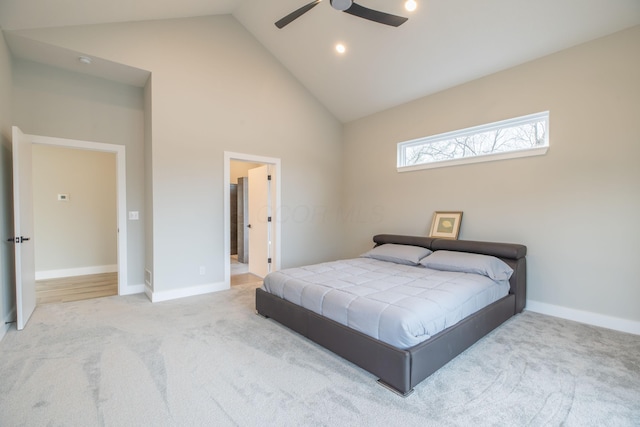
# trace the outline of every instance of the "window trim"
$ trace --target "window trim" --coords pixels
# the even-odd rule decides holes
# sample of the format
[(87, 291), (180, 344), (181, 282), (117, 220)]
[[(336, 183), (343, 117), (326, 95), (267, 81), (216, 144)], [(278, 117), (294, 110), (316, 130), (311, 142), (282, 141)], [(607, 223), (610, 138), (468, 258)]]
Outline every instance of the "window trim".
[[(401, 142), (397, 144), (397, 172), (408, 172), (417, 170), (438, 168), (493, 161), (542, 155), (546, 154), (549, 148), (549, 111), (542, 112), (467, 128)], [(419, 145), (431, 142), (440, 141), (454, 137), (461, 137), (485, 132), (500, 128), (517, 126), (527, 124), (534, 122), (541, 121), (541, 119), (545, 121), (546, 128), (545, 145), (533, 148), (527, 148), (498, 153), (484, 154), (455, 159), (434, 161), (412, 165), (403, 165), (405, 152), (404, 149), (409, 146), (415, 145)]]

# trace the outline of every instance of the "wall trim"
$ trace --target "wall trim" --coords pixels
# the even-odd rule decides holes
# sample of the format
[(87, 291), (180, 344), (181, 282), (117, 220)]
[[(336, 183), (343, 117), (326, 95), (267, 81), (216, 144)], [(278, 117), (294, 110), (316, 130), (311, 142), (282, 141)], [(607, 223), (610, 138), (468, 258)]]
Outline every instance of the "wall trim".
[(229, 289), (229, 285), (224, 282), (216, 282), (218, 283), (203, 284), (179, 289), (175, 289), (164, 291), (152, 291), (148, 286), (144, 286), (144, 291), (153, 303), (200, 295), (216, 292)]
[(569, 308), (530, 300), (527, 300), (525, 310), (582, 323), (637, 335), (640, 335), (640, 322), (579, 310)]
[(66, 269), (62, 269), (42, 271), (36, 271), (35, 276), (35, 280), (42, 280), (60, 278), (78, 276), (98, 274), (107, 273), (118, 272), (118, 264), (113, 265), (91, 266)]
[[(275, 182), (275, 201), (274, 212), (280, 212), (281, 208), (281, 184), (282, 180), (281, 161), (279, 158), (268, 157), (257, 155), (226, 151), (224, 152), (223, 195), (224, 223), (224, 257), (225, 261), (224, 268), (224, 278), (227, 290), (230, 286), (231, 269), (230, 266), (230, 173), (232, 161), (241, 161), (274, 166)], [(274, 222), (275, 226), (274, 236), (272, 236), (275, 252), (274, 256), (275, 260), (272, 271), (279, 270), (281, 265), (281, 250), (282, 244), (280, 219), (277, 215)]]

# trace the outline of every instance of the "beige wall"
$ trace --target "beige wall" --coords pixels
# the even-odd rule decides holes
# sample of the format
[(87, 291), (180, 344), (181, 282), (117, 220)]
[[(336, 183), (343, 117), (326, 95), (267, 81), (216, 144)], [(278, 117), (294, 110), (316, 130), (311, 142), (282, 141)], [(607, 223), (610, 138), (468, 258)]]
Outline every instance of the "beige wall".
[(13, 246), (5, 243), (5, 239), (13, 235), (12, 212), (13, 208), (12, 199), (12, 175), (11, 138), (12, 114), (11, 96), (12, 88), (12, 74), (11, 70), (12, 62), (8, 48), (4, 40), (4, 36), (0, 30), (0, 239), (0, 297), (0, 340), (8, 327), (4, 323), (15, 319), (15, 295), (13, 275)]
[(238, 178), (243, 177), (248, 177), (248, 170), (261, 166), (262, 164), (248, 162), (238, 161), (230, 161), (230, 184), (237, 184)]
[[(102, 152), (34, 144), (33, 149), (33, 166), (34, 238), (36, 275), (51, 271), (85, 268), (105, 267), (117, 265), (117, 214), (116, 191), (116, 163), (115, 154)], [(68, 201), (58, 201), (58, 194), (67, 194)]]
[[(22, 35), (152, 72), (151, 115), (151, 142), (153, 226), (153, 260), (154, 290), (158, 292), (174, 292), (224, 282), (224, 249), (223, 170), (224, 152), (229, 151), (282, 159), (281, 201), (291, 210), (316, 208), (337, 211), (340, 203), (342, 164), (342, 125), (230, 15), (198, 18), (23, 31)], [(335, 258), (340, 248), (340, 225), (335, 219), (309, 215), (303, 218), (286, 218), (282, 225), (282, 267)], [(207, 274), (199, 275), (200, 266), (204, 266)]]
[[(348, 124), (345, 128), (345, 179), (344, 208), (347, 216), (345, 254), (354, 255), (369, 248), (371, 234), (382, 233), (427, 234), (433, 212), (439, 210), (464, 210), (460, 239), (518, 242), (528, 246), (529, 278), (528, 297), (531, 306), (561, 314), (571, 310), (578, 318), (583, 311), (605, 319), (616, 318), (636, 322), (640, 321), (640, 290), (636, 266), (639, 257), (640, 219), (640, 26), (528, 63)], [(402, 173), (395, 171), (397, 142), (546, 110), (550, 110), (550, 150), (544, 156)]]
[[(14, 124), (20, 127), (24, 133), (38, 135), (112, 144), (125, 146), (127, 211), (139, 211), (140, 220), (127, 222), (127, 283), (129, 287), (142, 285), (144, 281), (144, 259), (145, 255), (144, 238), (144, 104), (143, 89), (77, 73), (67, 71), (28, 61), (16, 59), (13, 63), (14, 78), (13, 87), (13, 106)], [(131, 292), (124, 288), (123, 293)]]

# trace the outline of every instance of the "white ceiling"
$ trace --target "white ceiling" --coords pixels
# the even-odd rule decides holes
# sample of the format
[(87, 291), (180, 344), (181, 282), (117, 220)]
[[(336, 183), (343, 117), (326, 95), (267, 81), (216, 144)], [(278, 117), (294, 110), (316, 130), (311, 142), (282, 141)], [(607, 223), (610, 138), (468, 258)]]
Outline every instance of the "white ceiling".
[[(409, 13), (403, 10), (404, 0), (358, 0), (362, 6), (410, 17), (406, 23), (396, 28), (374, 23), (334, 10), (326, 0), (283, 29), (277, 29), (272, 23), (311, 0), (183, 0), (179, 1), (133, 0), (90, 1), (86, 0), (0, 0), (0, 26), (14, 55), (58, 66), (60, 56), (74, 53), (27, 41), (11, 34), (10, 30), (222, 14), (231, 14), (250, 32), (341, 121), (347, 122), (540, 57), (636, 25), (640, 24), (640, 0), (418, 0), (417, 12)], [(126, 67), (106, 61), (97, 68), (108, 67), (99, 75), (121, 81), (127, 73)], [(334, 44), (340, 41), (347, 45), (347, 53), (341, 56), (334, 53)], [(144, 73), (134, 70), (133, 81), (144, 77)]]

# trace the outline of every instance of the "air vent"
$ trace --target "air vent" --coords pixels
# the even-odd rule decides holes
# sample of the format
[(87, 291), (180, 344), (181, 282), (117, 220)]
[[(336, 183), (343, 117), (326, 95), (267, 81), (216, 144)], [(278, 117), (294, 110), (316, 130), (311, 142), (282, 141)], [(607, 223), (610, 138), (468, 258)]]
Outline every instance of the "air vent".
[(150, 270), (146, 269), (145, 270), (145, 283), (146, 287), (150, 289), (153, 293), (153, 287), (152, 274)]

